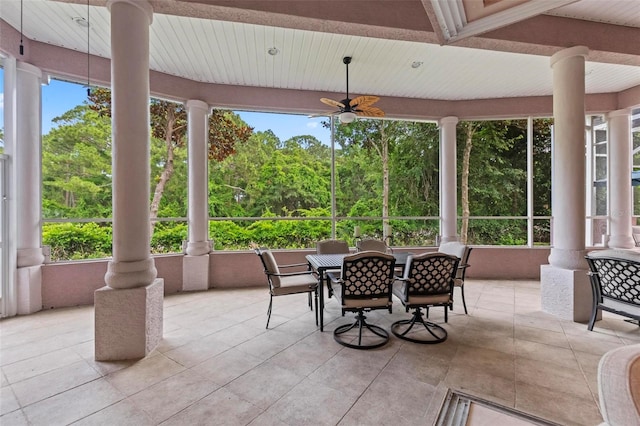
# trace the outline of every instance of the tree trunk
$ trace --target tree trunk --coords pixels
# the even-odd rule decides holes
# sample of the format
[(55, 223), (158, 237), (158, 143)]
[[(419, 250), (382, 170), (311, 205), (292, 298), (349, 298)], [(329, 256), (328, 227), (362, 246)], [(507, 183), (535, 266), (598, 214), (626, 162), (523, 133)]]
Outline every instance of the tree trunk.
[(386, 124), (384, 120), (380, 120), (381, 150), (382, 163), (383, 181), (383, 198), (382, 203), (383, 229), (383, 239), (386, 243), (391, 236), (388, 215), (389, 217), (389, 142), (385, 133)]
[(475, 132), (475, 129), (472, 122), (467, 122), (466, 131), (466, 139), (464, 148), (462, 165), (461, 188), (462, 221), (460, 235), (461, 242), (465, 244), (467, 243), (470, 210), (469, 201), (469, 178), (470, 156), (472, 150), (473, 140), (473, 136)]
[(165, 134), (165, 144), (167, 152), (166, 161), (158, 182), (155, 188), (153, 199), (150, 206), (150, 236), (153, 236), (154, 227), (163, 193), (166, 185), (174, 172), (174, 146), (172, 142), (173, 128), (175, 121), (175, 116), (173, 111), (169, 109), (168, 111), (167, 128)]

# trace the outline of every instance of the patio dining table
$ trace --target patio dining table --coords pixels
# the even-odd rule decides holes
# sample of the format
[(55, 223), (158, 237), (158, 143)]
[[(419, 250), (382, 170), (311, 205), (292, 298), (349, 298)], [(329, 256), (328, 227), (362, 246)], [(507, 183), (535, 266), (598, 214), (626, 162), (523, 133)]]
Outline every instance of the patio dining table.
[[(318, 310), (320, 331), (323, 331), (324, 295), (324, 283), (326, 279), (326, 271), (332, 270), (341, 269), (344, 257), (353, 253), (349, 253), (347, 254), (314, 254), (306, 255), (307, 262), (312, 269), (317, 272), (319, 279), (319, 303)], [(400, 267), (404, 268), (406, 264), (408, 256), (413, 253), (408, 253), (394, 253), (395, 263), (396, 267)]]

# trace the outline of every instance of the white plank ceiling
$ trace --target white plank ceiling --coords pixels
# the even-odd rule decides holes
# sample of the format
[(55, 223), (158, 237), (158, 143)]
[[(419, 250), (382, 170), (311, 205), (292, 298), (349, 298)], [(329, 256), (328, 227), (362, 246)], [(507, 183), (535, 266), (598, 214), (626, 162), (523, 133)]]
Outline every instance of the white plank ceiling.
[[(548, 57), (412, 42), (353, 36), (168, 15), (155, 13), (150, 32), (150, 65), (153, 70), (198, 81), (223, 84), (334, 92), (345, 92), (345, 73), (342, 56), (353, 56), (350, 72), (350, 93), (401, 97), (451, 100), (550, 95), (552, 91), (552, 77)], [(30, 39), (68, 48), (110, 58), (110, 16), (107, 8), (45, 0), (23, 0), (21, 25), (21, 0), (1, 0), (0, 17)], [(640, 0), (582, 0), (549, 12), (555, 15), (635, 27), (640, 27)], [(587, 62), (586, 87), (588, 93), (617, 92), (640, 84), (640, 68), (634, 66)], [(86, 17), (91, 23), (88, 30), (73, 20)], [(273, 57), (266, 52), (270, 47), (276, 47), (280, 53)], [(422, 62), (419, 68), (412, 68), (411, 63)]]

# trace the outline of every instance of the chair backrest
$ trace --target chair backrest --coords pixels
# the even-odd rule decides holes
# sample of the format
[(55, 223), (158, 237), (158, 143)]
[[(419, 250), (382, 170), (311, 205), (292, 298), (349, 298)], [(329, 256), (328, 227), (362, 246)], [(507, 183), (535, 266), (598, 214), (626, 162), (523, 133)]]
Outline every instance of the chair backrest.
[(350, 251), (348, 243), (343, 240), (330, 239), (317, 242), (316, 247), (317, 254), (340, 254), (349, 253)]
[(376, 251), (384, 253), (388, 253), (389, 249), (388, 245), (382, 240), (370, 239), (359, 240), (356, 244), (356, 248), (358, 252), (363, 251)]
[(587, 262), (592, 273), (590, 277), (595, 290), (599, 293), (597, 296), (604, 297), (622, 302), (629, 303), (636, 306), (640, 305), (640, 253), (629, 250), (616, 250), (613, 249), (590, 252), (586, 257)]
[(394, 277), (395, 257), (392, 255), (375, 251), (363, 251), (344, 257), (341, 273), (341, 277), (343, 282), (342, 289), (342, 299), (356, 299), (379, 298), (387, 297), (391, 301), (392, 288)]
[(425, 253), (418, 255), (410, 255), (407, 260), (407, 264), (404, 275), (405, 287), (408, 296), (428, 296), (444, 294), (450, 294), (452, 291), (456, 272), (458, 268), (459, 258), (455, 256), (441, 253)]
[(267, 276), (270, 286), (276, 288), (280, 287), (280, 278), (278, 274), (280, 273), (279, 269), (272, 252), (268, 249), (260, 248), (255, 250), (256, 254), (260, 257), (264, 268), (264, 271)]
[[(469, 258), (472, 248), (462, 243), (458, 242), (446, 242), (448, 243), (443, 243), (438, 247), (438, 252), (454, 256), (460, 258), (459, 266), (468, 265)], [(456, 272), (455, 278), (464, 280), (467, 267), (460, 267)]]

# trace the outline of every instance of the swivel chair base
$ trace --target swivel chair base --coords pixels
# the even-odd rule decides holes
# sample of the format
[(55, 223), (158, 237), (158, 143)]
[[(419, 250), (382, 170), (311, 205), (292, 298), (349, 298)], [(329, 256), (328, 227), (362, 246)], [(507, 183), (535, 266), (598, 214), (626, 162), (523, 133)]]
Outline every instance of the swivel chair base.
[[(397, 337), (414, 343), (427, 344), (435, 344), (444, 342), (447, 339), (448, 335), (446, 330), (440, 326), (424, 319), (420, 308), (416, 308), (412, 318), (407, 320), (402, 320), (394, 322), (391, 326), (391, 332)], [(412, 330), (415, 325), (422, 325), (427, 333), (421, 333), (427, 337), (424, 338), (419, 338), (409, 337), (408, 333)], [(402, 331), (399, 328), (404, 325), (408, 325), (408, 327)], [(420, 330), (416, 330), (415, 335)]]
[[(344, 346), (355, 349), (372, 349), (380, 347), (386, 344), (389, 339), (389, 335), (387, 331), (380, 327), (366, 322), (366, 317), (364, 316), (362, 311), (359, 311), (356, 317), (356, 321), (351, 324), (347, 324), (337, 327), (334, 331), (334, 340), (338, 343)], [(348, 342), (342, 339), (341, 335), (357, 327), (358, 329), (358, 344)], [(367, 344), (362, 344), (363, 336), (363, 331), (368, 330), (380, 338), (365, 336), (363, 337), (367, 340), (375, 339), (373, 343)]]

